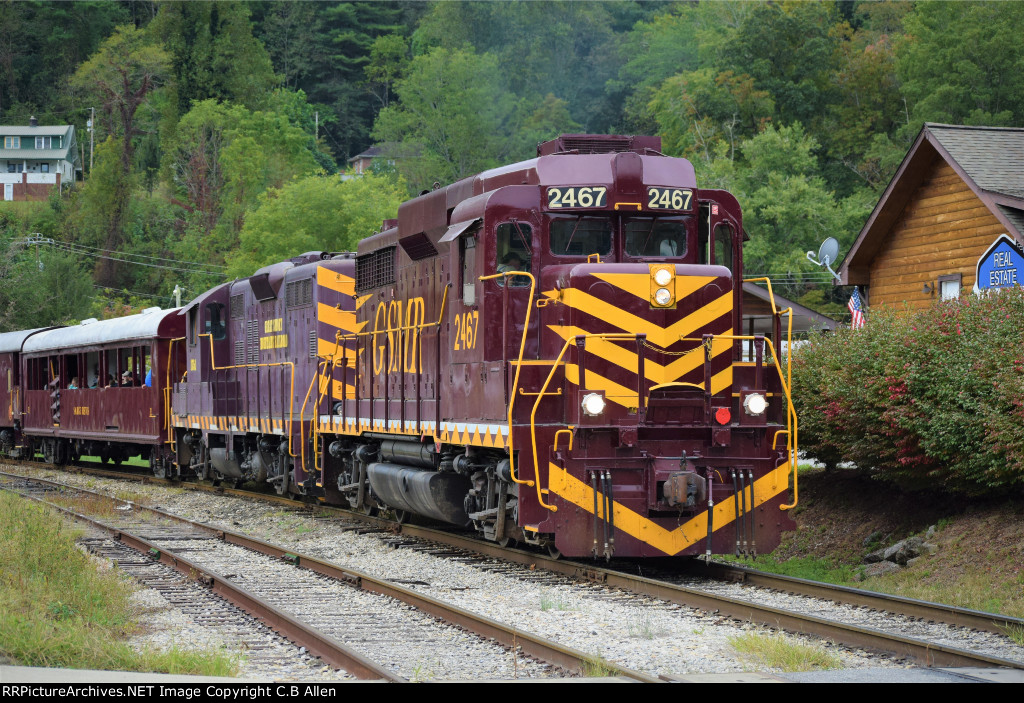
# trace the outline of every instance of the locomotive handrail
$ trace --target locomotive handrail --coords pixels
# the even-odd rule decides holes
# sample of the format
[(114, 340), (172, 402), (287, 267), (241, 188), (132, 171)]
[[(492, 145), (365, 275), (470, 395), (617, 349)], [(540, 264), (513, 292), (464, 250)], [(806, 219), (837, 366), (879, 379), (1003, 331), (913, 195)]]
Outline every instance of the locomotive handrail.
[(294, 409), (295, 399), (294, 395), (295, 375), (295, 362), (290, 361), (274, 362), (266, 362), (251, 364), (217, 366), (216, 364), (212, 333), (201, 333), (197, 336), (209, 338), (210, 350), (210, 369), (216, 371), (243, 368), (253, 368), (279, 366), (289, 366), (291, 371), (290, 387), (288, 433), (288, 453), (290, 457), (296, 458), (293, 448)]
[[(579, 341), (593, 338), (626, 340), (637, 339), (638, 335), (627, 333), (589, 333), (571, 336), (567, 338), (559, 354), (553, 362), (551, 370), (541, 388), (531, 413), (530, 425), (531, 431), (532, 453), (534, 463), (536, 480), (536, 488), (538, 503), (543, 507), (553, 512), (557, 511), (557, 506), (546, 504), (543, 500), (540, 482), (535, 421), (536, 413), (545, 395), (546, 389), (554, 376), (555, 372), (567, 350), (572, 345), (576, 345)], [(642, 391), (643, 379), (638, 378), (638, 396)]]
[(176, 456), (177, 448), (173, 436), (173, 430), (171, 420), (171, 403), (170, 399), (171, 379), (171, 362), (174, 343), (180, 341), (184, 341), (185, 337), (173, 338), (168, 340), (168, 348), (167, 357), (165, 365), (165, 384), (164, 388), (165, 402), (165, 420), (168, 438), (167, 443), (171, 445), (171, 449)]
[[(539, 477), (539, 470), (535, 468), (537, 472), (537, 481), (522, 480), (516, 477), (513, 436), (513, 409), (526, 342), (536, 286), (536, 279), (531, 273), (519, 271), (507, 271), (505, 272), (480, 277), (479, 281), (487, 281), (501, 277), (506, 279), (511, 276), (519, 276), (528, 277), (530, 281), (529, 301), (526, 307), (526, 315), (521, 339), (519, 355), (516, 364), (516, 369), (508, 405), (508, 438), (507, 447), (510, 463), (510, 475), (515, 483), (528, 486), (537, 485), (538, 498), (540, 496)], [(507, 368), (503, 371), (507, 374)], [(506, 310), (503, 314), (508, 314)]]
[[(786, 432), (787, 436), (787, 448), (789, 452), (789, 459), (788, 463), (793, 474), (794, 499), (792, 504), (780, 505), (780, 509), (789, 510), (796, 506), (798, 501), (797, 472), (798, 437), (798, 422), (791, 395), (790, 386), (782, 371), (777, 354), (772, 344), (764, 346), (771, 350), (771, 356), (787, 401), (787, 425), (792, 431), (779, 431), (773, 439), (773, 447), (779, 433)], [(755, 340), (758, 336), (750, 335), (708, 335), (714, 338), (738, 341)], [(792, 308), (786, 308), (781, 314), (790, 313), (790, 328), (792, 323)], [(697, 338), (680, 338), (680, 341), (703, 341)]]

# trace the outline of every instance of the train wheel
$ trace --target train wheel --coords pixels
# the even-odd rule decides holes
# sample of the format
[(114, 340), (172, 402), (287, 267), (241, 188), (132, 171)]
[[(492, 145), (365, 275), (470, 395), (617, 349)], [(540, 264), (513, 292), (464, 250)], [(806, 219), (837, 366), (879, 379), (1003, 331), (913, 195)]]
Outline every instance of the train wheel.
[(97, 455), (101, 464), (105, 464), (108, 463), (110, 457), (107, 451), (101, 450)]
[(43, 449), (44, 461), (49, 464), (55, 464), (55, 447), (54, 442), (48, 440), (44, 440), (43, 445)]
[(360, 511), (365, 515), (370, 516), (375, 516), (379, 513), (377, 506), (369, 503), (364, 503)]
[(554, 542), (549, 542), (547, 545), (547, 550), (551, 558), (556, 559), (561, 559), (562, 554), (558, 548), (556, 547)]
[(396, 509), (394, 512), (396, 521), (400, 524), (407, 524), (409, 521), (410, 515), (408, 511)]
[(515, 548), (518, 543), (514, 538), (508, 537), (503, 537), (497, 540), (497, 542), (502, 548)]

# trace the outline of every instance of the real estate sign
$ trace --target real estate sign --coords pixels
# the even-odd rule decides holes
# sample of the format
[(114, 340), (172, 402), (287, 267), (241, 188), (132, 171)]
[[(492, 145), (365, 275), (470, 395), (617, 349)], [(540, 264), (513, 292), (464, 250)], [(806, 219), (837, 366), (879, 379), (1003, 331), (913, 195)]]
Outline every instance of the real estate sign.
[(987, 289), (1013, 287), (1024, 284), (1024, 252), (1014, 239), (1003, 233), (978, 260), (976, 283), (977, 289)]

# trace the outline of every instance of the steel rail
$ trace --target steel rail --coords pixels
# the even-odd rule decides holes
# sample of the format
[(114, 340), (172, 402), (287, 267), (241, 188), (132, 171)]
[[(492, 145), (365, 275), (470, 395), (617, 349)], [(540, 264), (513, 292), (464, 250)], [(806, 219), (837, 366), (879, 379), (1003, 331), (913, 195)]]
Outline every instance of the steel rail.
[[(823, 637), (848, 646), (867, 648), (909, 657), (927, 666), (992, 666), (1024, 669), (1024, 663), (926, 642), (859, 626), (846, 624), (760, 605), (590, 564), (548, 557), (534, 552), (506, 548), (468, 535), (427, 527), (399, 523), (333, 506), (316, 504), (316, 509), (337, 513), (395, 533), (438, 543), (526, 566), (541, 568), (573, 578), (595, 582), (674, 603), (776, 628)], [(1023, 620), (945, 605), (810, 582), (822, 591), (816, 596), (847, 603), (845, 590), (866, 599), (870, 593), (878, 609), (948, 624), (975, 627), (1000, 634), (999, 623), (1024, 626)], [(232, 489), (208, 487), (200, 484), (188, 484), (200, 490), (255, 499), (264, 499), (297, 507), (303, 504), (292, 499)], [(918, 604), (910, 613), (900, 609), (906, 600)], [(136, 476), (144, 481), (178, 483), (153, 477)], [(125, 474), (105, 471), (107, 475), (125, 479)], [(984, 628), (965, 622), (987, 622)], [(82, 469), (94, 474), (92, 468)]]
[(394, 682), (406, 682), (404, 678), (351, 650), (335, 639), (269, 604), (215, 572), (194, 564), (179, 554), (157, 546), (143, 538), (67, 508), (36, 497), (12, 491), (23, 497), (54, 509), (107, 533), (112, 538), (175, 569), (187, 578), (202, 584), (294, 643), (304, 647), (311, 653), (321, 658), (330, 665), (343, 670), (362, 680), (384, 680)]
[(805, 596), (839, 601), (844, 604), (894, 612), (895, 605), (899, 614), (954, 626), (964, 627), (1004, 635), (1007, 628), (1024, 627), (1024, 619), (894, 595), (765, 572), (732, 564), (713, 562), (705, 567), (703, 563), (693, 571), (699, 570), (714, 578), (742, 583)]
[[(98, 492), (48, 480), (0, 472), (0, 476), (21, 479), (95, 495), (131, 505), (136, 509), (204, 531), (227, 543), (237, 545), (276, 558), (369, 592), (390, 597), (408, 604), (425, 613), (511, 648), (519, 648), (527, 655), (552, 664), (572, 673), (584, 674), (588, 666), (593, 665), (598, 658), (546, 639), (385, 580), (249, 536), (191, 520), (160, 509), (109, 496)], [(662, 682), (660, 678), (604, 661), (600, 664), (613, 675), (648, 683)], [(153, 546), (148, 544), (141, 551), (149, 551)]]

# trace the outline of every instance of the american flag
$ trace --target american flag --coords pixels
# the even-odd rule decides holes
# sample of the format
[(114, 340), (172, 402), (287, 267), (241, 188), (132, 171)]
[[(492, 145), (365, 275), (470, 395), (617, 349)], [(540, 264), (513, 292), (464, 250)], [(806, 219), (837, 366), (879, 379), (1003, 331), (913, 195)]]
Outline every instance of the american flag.
[(858, 329), (863, 327), (865, 323), (862, 300), (859, 292), (859, 288), (855, 287), (848, 304), (848, 308), (852, 314), (851, 325), (851, 329)]

